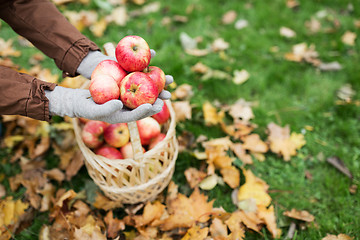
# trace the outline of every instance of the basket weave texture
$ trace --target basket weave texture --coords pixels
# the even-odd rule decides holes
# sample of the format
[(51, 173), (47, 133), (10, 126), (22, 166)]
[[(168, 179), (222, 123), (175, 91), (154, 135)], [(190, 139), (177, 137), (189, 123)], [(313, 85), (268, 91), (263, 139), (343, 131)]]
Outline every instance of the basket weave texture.
[[(173, 174), (178, 153), (178, 143), (176, 137), (175, 124), (175, 113), (169, 100), (165, 101), (170, 111), (170, 118), (167, 123), (162, 125), (162, 132), (166, 133), (166, 137), (153, 148), (141, 155), (140, 159), (125, 159), (113, 160), (96, 154), (83, 143), (81, 136), (82, 127), (79, 120), (75, 118), (73, 120), (74, 129), (77, 142), (85, 158), (85, 165), (90, 176), (93, 180), (100, 188), (106, 196), (115, 201), (118, 201), (124, 204), (134, 204), (154, 200), (163, 190), (169, 183)], [(134, 146), (139, 148), (140, 144), (134, 144), (133, 139), (139, 136), (132, 136), (130, 129), (132, 141), (133, 152), (142, 152), (142, 149), (135, 149)]]

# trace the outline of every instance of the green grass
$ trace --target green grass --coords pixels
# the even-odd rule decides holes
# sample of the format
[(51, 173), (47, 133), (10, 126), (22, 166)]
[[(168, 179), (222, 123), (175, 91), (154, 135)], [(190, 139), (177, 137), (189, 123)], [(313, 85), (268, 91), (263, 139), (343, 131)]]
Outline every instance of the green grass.
[[(88, 29), (83, 32), (100, 46), (109, 41), (116, 43), (125, 35), (133, 34), (142, 36), (157, 53), (151, 64), (161, 66), (166, 73), (174, 76), (175, 82), (179, 85), (186, 83), (193, 85), (194, 95), (190, 102), (194, 105), (193, 119), (178, 125), (178, 134), (185, 130), (191, 132), (196, 136), (204, 134), (210, 137), (221, 137), (225, 135), (216, 127), (205, 127), (202, 119), (201, 106), (206, 101), (217, 100), (225, 104), (230, 104), (240, 98), (260, 103), (253, 109), (255, 116), (254, 123), (258, 124), (257, 132), (264, 134), (267, 124), (273, 122), (283, 126), (288, 124), (292, 131), (299, 132), (307, 125), (312, 126), (315, 130), (306, 132), (305, 136), (307, 143), (290, 162), (285, 162), (279, 157), (269, 153), (265, 162), (255, 162), (249, 168), (259, 177), (268, 183), (277, 215), (278, 224), (285, 236), (290, 223), (289, 219), (281, 214), (285, 211), (294, 208), (308, 211), (314, 215), (316, 224), (303, 229), (298, 228), (294, 239), (320, 239), (328, 233), (335, 234), (343, 233), (355, 237), (360, 236), (360, 214), (359, 191), (353, 195), (349, 193), (349, 185), (359, 184), (360, 174), (360, 107), (352, 105), (346, 106), (335, 106), (336, 92), (343, 84), (350, 83), (357, 92), (353, 99), (360, 100), (359, 35), (354, 47), (345, 45), (341, 42), (341, 36), (348, 30), (359, 34), (353, 23), (355, 19), (360, 19), (360, 2), (356, 1), (334, 0), (300, 1), (300, 7), (296, 9), (287, 8), (284, 0), (262, 1), (249, 0), (243, 1), (170, 0), (161, 2), (161, 11), (132, 18), (124, 28), (111, 24), (101, 38), (94, 37)], [(338, 61), (344, 69), (337, 72), (321, 72), (309, 64), (290, 62), (284, 59), (284, 54), (291, 51), (291, 46), (304, 42), (315, 45), (320, 59), (325, 62)], [(220, 37), (229, 43), (231, 47), (224, 52), (229, 60), (224, 60), (215, 52), (201, 58), (187, 55), (182, 48), (179, 38), (181, 32), (185, 32), (192, 37), (203, 37), (203, 42), (199, 43), (199, 48), (204, 48)], [(212, 68), (232, 74), (234, 70), (246, 69), (251, 75), (250, 79), (242, 85), (236, 85), (227, 80), (211, 79), (202, 82), (200, 75), (192, 72), (191, 67), (199, 61)], [(178, 184), (181, 192), (190, 193), (183, 173), (189, 166), (199, 167), (200, 162), (187, 153), (179, 153), (173, 180)], [(314, 17), (316, 13), (324, 10), (328, 12), (327, 18), (320, 19), (323, 28), (333, 27), (333, 20), (337, 19), (341, 25), (332, 33), (319, 32), (310, 35), (304, 23)], [(230, 200), (231, 189), (219, 186), (208, 193), (210, 199), (216, 199), (215, 204), (231, 211), (235, 209)], [(241, 30), (236, 30), (233, 24), (225, 25), (221, 24), (222, 15), (229, 10), (234, 10), (238, 13), (237, 19), (247, 19), (249, 26)], [(354, 174), (354, 181), (350, 180), (325, 161), (329, 156), (338, 156)], [(19, 234), (16, 239), (33, 239), (45, 218), (39, 217), (30, 229)], [(28, 68), (27, 60), (36, 50), (15, 45), (23, 52), (21, 58), (13, 58), (14, 62)], [(163, 16), (171, 17), (175, 15), (188, 16), (188, 23), (173, 22), (168, 26), (161, 26)], [(75, 183), (65, 183), (66, 187), (82, 190), (88, 177), (83, 170)], [(278, 34), (281, 26), (289, 27), (298, 34), (294, 39), (286, 39)], [(1, 28), (1, 38), (15, 38), (16, 34), (3, 22)], [(263, 238), (258, 234), (247, 233), (247, 239), (271, 239), (270, 234), (265, 230)], [(10, 165), (1, 163), (0, 173), (8, 175), (15, 174), (15, 170), (8, 169)], [(80, 10), (85, 7), (78, 3), (73, 3), (62, 9)], [(51, 61), (45, 61), (43, 66), (60, 73)], [(129, 3), (128, 10), (138, 9), (140, 7)], [(313, 175), (311, 181), (305, 177), (305, 172), (309, 172)], [(279, 50), (276, 54), (269, 50), (276, 45)], [(85, 8), (96, 8), (95, 3)], [(350, 2), (354, 11), (348, 11)], [(107, 13), (102, 10), (98, 10), (102, 15)], [(186, 12), (192, 6), (193, 12)], [(53, 165), (56, 159), (49, 160)], [(320, 153), (325, 157), (319, 158)]]

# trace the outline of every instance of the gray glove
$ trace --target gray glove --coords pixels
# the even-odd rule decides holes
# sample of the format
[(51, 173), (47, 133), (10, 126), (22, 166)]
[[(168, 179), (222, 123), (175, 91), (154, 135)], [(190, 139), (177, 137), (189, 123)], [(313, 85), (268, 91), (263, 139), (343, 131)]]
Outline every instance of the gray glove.
[[(116, 59), (105, 55), (99, 51), (90, 51), (88, 54), (82, 61), (78, 67), (77, 70), (78, 73), (87, 78), (90, 79), (93, 71), (100, 62), (104, 60), (108, 60), (108, 59), (116, 61)], [(159, 98), (163, 100), (167, 100), (170, 99), (171, 95), (170, 91), (162, 90), (159, 94)], [(167, 86), (173, 82), (173, 77), (170, 75), (166, 75), (166, 82), (165, 86)], [(152, 48), (151, 50), (151, 58), (153, 58), (156, 54), (156, 53)]]
[(81, 89), (74, 89), (58, 86), (57, 85), (53, 91), (45, 90), (45, 94), (49, 101), (49, 110), (51, 115), (75, 117), (80, 117), (92, 120), (97, 120), (106, 122), (112, 124), (122, 122), (129, 122), (138, 120), (155, 114), (161, 111), (164, 103), (159, 97), (154, 104), (144, 104), (131, 111), (124, 106), (120, 100), (112, 100), (102, 104), (96, 104), (92, 99), (89, 90)]

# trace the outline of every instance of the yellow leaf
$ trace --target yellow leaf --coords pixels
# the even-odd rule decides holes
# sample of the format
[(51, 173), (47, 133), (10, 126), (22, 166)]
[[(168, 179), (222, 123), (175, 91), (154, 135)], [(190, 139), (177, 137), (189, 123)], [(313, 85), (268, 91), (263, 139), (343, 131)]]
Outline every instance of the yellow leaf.
[(0, 226), (4, 226), (3, 225), (7, 226), (16, 224), (19, 220), (19, 217), (24, 214), (26, 209), (29, 207), (29, 203), (25, 203), (18, 199), (19, 200), (15, 200), (10, 196), (2, 200), (0, 200)]
[(290, 141), (293, 142), (296, 148), (297, 149), (301, 149), (306, 143), (305, 138), (304, 140), (304, 135), (302, 134), (295, 133), (293, 132), (290, 137)]
[(273, 238), (279, 238), (281, 235), (281, 229), (277, 228), (276, 219), (273, 205), (267, 208), (264, 206), (260, 205), (258, 209), (258, 215), (265, 223), (270, 233), (272, 234)]
[(236, 84), (239, 85), (245, 82), (250, 78), (250, 74), (247, 72), (249, 71), (247, 71), (243, 69), (244, 70), (238, 71), (240, 70), (235, 70), (234, 72), (234, 76), (232, 81)]
[(226, 114), (222, 111), (221, 111), (218, 113), (216, 108), (209, 102), (205, 102), (202, 107), (203, 112), (205, 121), (205, 125), (209, 126), (213, 125), (217, 125), (218, 123), (222, 122), (225, 115)]
[(259, 153), (264, 153), (268, 151), (268, 145), (259, 138), (261, 137), (257, 134), (250, 134), (252, 135), (243, 136), (245, 137), (241, 138), (243, 141), (244, 142), (242, 147), (252, 152)]
[(102, 18), (90, 27), (91, 32), (95, 35), (94, 36), (98, 37), (102, 37), (107, 27), (107, 23), (105, 19), (106, 18)]
[(341, 39), (343, 43), (350, 46), (354, 46), (355, 45), (355, 41), (357, 36), (356, 33), (348, 31), (346, 31), (342, 37)]
[(182, 239), (183, 240), (202, 240), (206, 238), (208, 234), (209, 230), (208, 226), (201, 229), (200, 226), (196, 225), (189, 229), (185, 235)]
[(327, 236), (321, 239), (324, 240), (353, 240), (354, 238), (355, 237), (351, 237), (345, 234), (341, 234), (335, 235), (327, 234)]
[(220, 171), (223, 177), (224, 182), (228, 184), (233, 189), (238, 187), (240, 183), (240, 174), (239, 170), (235, 167), (234, 166), (230, 166), (225, 168), (220, 169)]
[(311, 214), (308, 212), (304, 210), (299, 210), (293, 209), (290, 211), (285, 211), (283, 214), (288, 217), (300, 220), (307, 222), (313, 222), (315, 219), (315, 217)]
[(267, 192), (269, 186), (262, 180), (256, 177), (251, 171), (252, 170), (247, 170), (243, 169), (243, 173), (245, 176), (246, 181), (245, 182), (239, 189), (238, 194), (238, 201), (240, 201), (251, 198), (255, 199), (257, 205), (261, 205), (268, 206), (271, 202), (271, 198), (269, 194)]
[(5, 137), (4, 142), (5, 146), (9, 148), (13, 148), (16, 144), (24, 140), (25, 138), (25, 136), (21, 135), (12, 135), (14, 136), (9, 136)]

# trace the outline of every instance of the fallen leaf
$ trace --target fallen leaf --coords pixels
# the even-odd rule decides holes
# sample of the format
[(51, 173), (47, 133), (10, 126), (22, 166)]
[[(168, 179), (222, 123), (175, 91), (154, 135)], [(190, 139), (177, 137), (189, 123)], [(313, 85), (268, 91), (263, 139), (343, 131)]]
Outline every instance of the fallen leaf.
[(328, 158), (327, 157), (326, 161), (337, 169), (342, 173), (351, 179), (353, 178), (353, 176), (349, 169), (347, 168), (345, 164), (340, 158), (336, 156), (333, 156)]
[(210, 231), (211, 237), (215, 239), (222, 239), (220, 238), (226, 239), (227, 235), (228, 237), (228, 232), (226, 224), (223, 223), (223, 221), (216, 217), (212, 220), (212, 222), (209, 229)]
[(127, 22), (128, 22), (129, 18), (126, 7), (124, 6), (120, 6), (113, 9), (110, 14), (105, 17), (107, 23), (112, 23), (112, 22), (119, 26), (126, 26)]
[(200, 228), (200, 226), (196, 225), (188, 229), (188, 230), (184, 237), (183, 236), (182, 240), (202, 240), (206, 238), (208, 234), (209, 230), (206, 226), (205, 228)]
[(285, 54), (285, 59), (289, 61), (299, 62), (303, 61), (311, 64), (315, 66), (317, 66), (322, 63), (321, 62), (318, 58), (318, 54), (315, 50), (315, 45), (313, 45), (313, 44), (309, 46), (305, 43), (301, 43), (294, 45), (292, 48), (292, 52), (288, 53)]
[(336, 61), (333, 62), (325, 63), (322, 62), (318, 67), (321, 71), (338, 71), (342, 69), (342, 67), (340, 63)]
[(199, 188), (203, 190), (210, 190), (212, 189), (217, 185), (218, 181), (218, 176), (215, 174), (211, 174), (213, 175), (210, 175), (204, 178), (199, 184)]
[(103, 36), (105, 31), (107, 27), (107, 20), (106, 22), (105, 18), (102, 18), (96, 22), (92, 25), (90, 26), (90, 30), (94, 35), (96, 37), (101, 37)]
[(232, 10), (231, 10), (227, 12), (222, 16), (222, 23), (225, 24), (229, 24), (233, 23), (236, 19), (237, 15), (236, 11)]
[(239, 171), (236, 167), (232, 166), (228, 167), (222, 168), (220, 170), (221, 175), (222, 174), (224, 182), (226, 183), (233, 189), (238, 187), (240, 183), (240, 175)]
[(286, 0), (286, 6), (289, 8), (294, 8), (299, 6), (301, 4), (296, 0)]
[(177, 102), (172, 102), (172, 108), (173, 106), (175, 113), (176, 111), (176, 122), (180, 122), (185, 120), (187, 119), (191, 119), (192, 117), (192, 108), (189, 101), (175, 101)]
[(313, 16), (310, 20), (305, 22), (305, 26), (306, 26), (310, 33), (316, 33), (320, 31), (321, 29), (321, 22), (315, 18)]
[(190, 99), (193, 95), (193, 87), (189, 84), (183, 84), (179, 86), (172, 92), (172, 100), (186, 100)]
[(281, 27), (279, 31), (281, 36), (288, 38), (294, 38), (296, 36), (296, 32), (289, 28), (285, 27)]
[(277, 228), (276, 219), (273, 205), (272, 205), (267, 208), (261, 205), (260, 205), (258, 209), (258, 215), (265, 223), (269, 231), (274, 239), (279, 238), (280, 238), (281, 234), (281, 229)]
[(236, 21), (235, 24), (235, 29), (240, 30), (244, 28), (248, 27), (249, 24), (247, 20), (243, 19), (240, 19)]
[(204, 116), (205, 125), (207, 126), (216, 125), (222, 122), (224, 117), (225, 117), (225, 113), (222, 111), (217, 112), (217, 109), (209, 102), (205, 102), (202, 107), (203, 112)]
[(268, 146), (265, 142), (261, 140), (260, 136), (257, 134), (251, 134), (243, 137), (240, 139), (244, 142), (243, 143), (242, 147), (247, 150), (254, 153), (266, 153), (268, 150)]
[(225, 50), (229, 48), (229, 43), (223, 40), (225, 39), (222, 38), (217, 38), (219, 39), (215, 39), (213, 43), (211, 45), (212, 51), (216, 52)]
[(238, 85), (239, 85), (245, 82), (250, 78), (250, 74), (245, 70), (244, 69), (242, 70), (234, 70), (234, 76), (232, 82)]
[(207, 175), (206, 173), (201, 171), (196, 168), (191, 167), (186, 170), (185, 170), (184, 174), (188, 183), (192, 189), (199, 185), (199, 184)]
[(353, 89), (351, 85), (352, 84), (344, 84), (337, 92), (337, 97), (341, 100), (349, 102), (356, 93)]
[(240, 99), (230, 106), (229, 114), (233, 117), (234, 121), (237, 121), (245, 123), (249, 122), (250, 120), (254, 118), (254, 115), (251, 107), (251, 103), (244, 100), (244, 99)]
[(307, 211), (303, 210), (291, 209), (291, 211), (286, 211), (282, 214), (288, 217), (303, 221), (308, 222), (313, 222), (315, 219), (315, 217)]
[(118, 208), (122, 207), (123, 205), (122, 203), (117, 201), (113, 201), (103, 195), (99, 193), (97, 193), (95, 200), (95, 201), (93, 204), (94, 207), (99, 209), (103, 209), (103, 210), (107, 211)]
[(342, 42), (346, 45), (353, 46), (355, 45), (355, 41), (357, 37), (356, 33), (348, 31), (346, 31), (342, 36), (341, 38)]
[(156, 201), (152, 203), (150, 202), (146, 203), (142, 215), (133, 216), (132, 219), (135, 223), (135, 227), (138, 228), (147, 225), (151, 225), (154, 221), (158, 221), (159, 222), (155, 225), (159, 225), (163, 221), (159, 221), (165, 210), (165, 205), (162, 204), (158, 201)]
[(12, 57), (19, 57), (21, 54), (21, 52), (13, 48), (13, 39), (3, 40), (5, 39), (0, 38), (0, 56), (5, 57), (11, 56)]
[(240, 201), (251, 198), (255, 199), (257, 205), (269, 206), (271, 202), (271, 198), (267, 191), (269, 187), (264, 181), (259, 178), (256, 177), (251, 171), (252, 170), (247, 170), (243, 169), (243, 173), (245, 177), (245, 183), (241, 186), (240, 187), (238, 193), (238, 201)]
[(209, 67), (200, 62), (197, 63), (193, 66), (191, 68), (192, 71), (196, 73), (199, 73), (204, 74), (209, 71)]
[(353, 240), (354, 238), (355, 237), (351, 237), (345, 234), (331, 235), (333, 234), (327, 234), (327, 236), (321, 239), (324, 240)]

